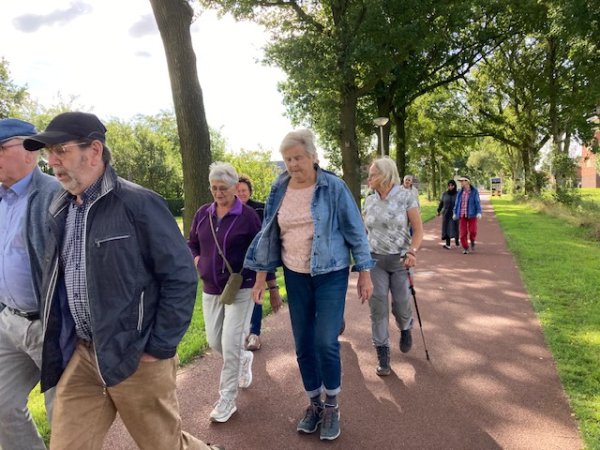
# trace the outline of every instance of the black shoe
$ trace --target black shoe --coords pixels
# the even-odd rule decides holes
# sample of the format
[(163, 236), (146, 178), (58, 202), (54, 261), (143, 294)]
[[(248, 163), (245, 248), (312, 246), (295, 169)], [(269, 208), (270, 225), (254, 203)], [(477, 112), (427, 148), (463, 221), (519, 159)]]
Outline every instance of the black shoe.
[(390, 361), (389, 346), (376, 346), (377, 355), (379, 364), (376, 370), (377, 375), (381, 376), (385, 376), (389, 375), (391, 371), (390, 366)]
[(342, 335), (345, 330), (345, 320), (343, 319), (342, 323), (340, 328), (339, 335)]
[(465, 255), (469, 253), (468, 249), (464, 249), (463, 251), (463, 255), (464, 253)]
[(470, 245), (471, 251), (474, 251), (475, 250), (475, 246), (476, 246), (475, 242), (471, 242), (471, 247)]
[(411, 350), (412, 346), (412, 337), (411, 330), (409, 329), (407, 330), (401, 330), (400, 345), (400, 349), (402, 353), (407, 353)]
[(450, 250), (451, 248), (451, 246), (449, 245), (444, 245), (443, 248)]

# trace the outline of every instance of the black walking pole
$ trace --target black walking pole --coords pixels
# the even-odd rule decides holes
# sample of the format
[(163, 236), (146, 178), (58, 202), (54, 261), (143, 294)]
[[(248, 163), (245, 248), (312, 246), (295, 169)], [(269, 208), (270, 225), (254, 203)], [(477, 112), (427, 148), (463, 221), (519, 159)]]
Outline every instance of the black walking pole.
[(421, 333), (426, 355), (426, 359), (429, 361), (430, 360), (427, 347), (425, 341), (422, 324), (417, 302), (416, 295), (411, 274), (410, 275), (410, 270), (411, 269), (407, 268), (407, 273), (409, 281), (410, 286), (410, 290), (412, 294), (417, 315)]

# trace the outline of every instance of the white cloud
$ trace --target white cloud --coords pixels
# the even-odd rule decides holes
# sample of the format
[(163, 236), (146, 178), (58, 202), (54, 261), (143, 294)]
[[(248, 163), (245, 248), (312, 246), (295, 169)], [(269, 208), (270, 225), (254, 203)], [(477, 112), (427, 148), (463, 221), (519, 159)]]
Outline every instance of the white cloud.
[[(59, 91), (63, 97), (78, 96), (77, 103), (90, 108), (102, 118), (116, 117), (129, 118), (136, 114), (153, 114), (173, 106), (164, 48), (156, 27), (150, 4), (147, 0), (90, 0), (74, 3), (64, 0), (23, 0), (3, 5), (3, 13), (0, 17), (0, 54), (9, 62), (12, 76), (16, 83), (27, 86), (33, 97), (51, 105)], [(192, 37), (208, 123), (221, 131), (233, 149), (262, 147), (276, 150), (282, 137), (292, 128), (289, 121), (283, 117), (284, 109), (275, 85), (285, 77), (281, 70), (262, 66), (258, 61), (262, 55), (261, 49), (268, 37), (257, 25), (250, 23), (237, 23), (227, 16), (219, 21), (214, 11), (205, 11), (192, 26)], [(35, 12), (36, 20), (24, 20)]]
[(15, 28), (26, 33), (31, 33), (36, 31), (43, 26), (52, 26), (56, 24), (60, 25), (64, 25), (76, 19), (82, 15), (91, 13), (93, 9), (91, 5), (81, 2), (75, 2), (65, 9), (58, 9), (46, 14), (31, 14), (33, 13), (24, 14), (14, 18), (13, 23)]

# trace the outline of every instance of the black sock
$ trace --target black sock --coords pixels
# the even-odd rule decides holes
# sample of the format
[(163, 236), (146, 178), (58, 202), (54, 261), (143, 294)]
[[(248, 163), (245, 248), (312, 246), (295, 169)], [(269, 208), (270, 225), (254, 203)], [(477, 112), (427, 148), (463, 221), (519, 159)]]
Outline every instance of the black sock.
[(449, 246), (450, 246), (450, 238), (447, 238), (446, 241), (446, 245)]
[(323, 402), (321, 400), (321, 396), (320, 394), (316, 396), (310, 398), (310, 404), (314, 404), (322, 407), (323, 406)]
[(337, 395), (329, 396), (331, 395), (326, 394), (325, 405), (327, 407), (336, 407), (338, 406), (337, 401)]

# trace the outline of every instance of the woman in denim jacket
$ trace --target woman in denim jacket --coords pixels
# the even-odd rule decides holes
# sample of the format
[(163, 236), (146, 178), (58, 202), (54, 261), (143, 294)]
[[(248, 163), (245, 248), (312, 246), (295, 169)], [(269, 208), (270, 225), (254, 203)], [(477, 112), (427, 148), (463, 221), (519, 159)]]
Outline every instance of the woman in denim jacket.
[(261, 303), (264, 295), (266, 274), (283, 265), (298, 363), (306, 393), (311, 401), (297, 427), (298, 432), (314, 433), (321, 424), (320, 439), (335, 440), (340, 434), (337, 394), (341, 391), (341, 364), (338, 337), (343, 318), (351, 255), (355, 264), (352, 270), (359, 272), (357, 291), (362, 304), (368, 300), (373, 290), (369, 271), (376, 263), (371, 257), (366, 234), (359, 210), (347, 186), (332, 173), (322, 170), (318, 165), (313, 133), (309, 130), (299, 130), (287, 134), (279, 148), (287, 169), (273, 184), (267, 201), (262, 229), (253, 241), (246, 255), (244, 267), (258, 272), (252, 294), (255, 302)]

